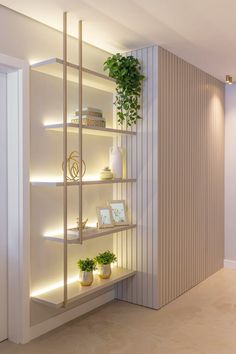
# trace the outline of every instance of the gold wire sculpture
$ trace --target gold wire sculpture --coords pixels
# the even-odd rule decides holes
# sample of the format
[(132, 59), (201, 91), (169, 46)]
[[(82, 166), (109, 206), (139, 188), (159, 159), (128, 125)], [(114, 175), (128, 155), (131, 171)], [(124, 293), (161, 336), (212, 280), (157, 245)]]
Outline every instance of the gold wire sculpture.
[[(67, 159), (67, 180), (70, 181), (79, 181), (79, 153), (76, 151), (72, 151)], [(86, 165), (84, 161), (82, 159), (82, 178), (85, 174), (86, 170)], [(64, 161), (62, 164), (62, 169), (64, 172)]]

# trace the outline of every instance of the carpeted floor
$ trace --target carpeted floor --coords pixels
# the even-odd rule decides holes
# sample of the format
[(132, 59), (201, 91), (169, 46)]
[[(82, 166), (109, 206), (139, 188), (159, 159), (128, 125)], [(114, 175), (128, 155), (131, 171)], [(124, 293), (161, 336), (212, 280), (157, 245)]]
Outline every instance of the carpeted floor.
[(118, 301), (113, 302), (84, 318), (75, 320), (64, 326), (25, 345), (15, 345), (7, 341), (0, 344), (0, 354), (7, 354), (236, 354), (236, 270), (230, 270), (224, 269), (211, 277), (162, 309), (157, 311)]

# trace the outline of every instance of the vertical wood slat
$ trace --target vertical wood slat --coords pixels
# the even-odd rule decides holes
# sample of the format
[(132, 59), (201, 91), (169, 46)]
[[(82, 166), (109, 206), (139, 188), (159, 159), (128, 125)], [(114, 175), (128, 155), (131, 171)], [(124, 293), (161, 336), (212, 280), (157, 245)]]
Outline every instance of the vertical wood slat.
[(137, 275), (132, 279), (127, 280), (117, 286), (117, 298), (149, 307), (157, 308), (157, 130), (158, 126), (157, 121), (157, 83), (158, 67), (157, 46), (136, 50), (126, 54), (138, 58), (141, 63), (143, 72), (146, 78), (143, 84), (141, 103), (141, 115), (143, 119), (137, 123), (137, 136), (134, 138), (126, 138), (119, 141), (127, 151), (127, 172), (137, 179), (137, 183), (128, 185), (121, 191), (116, 190), (115, 196), (119, 199), (126, 199), (130, 211), (132, 215), (133, 222), (137, 224), (137, 228), (124, 234), (115, 235), (113, 239), (113, 244), (118, 256), (118, 263), (137, 270)]
[(159, 47), (158, 86), (158, 205), (158, 307), (162, 306), (203, 280), (223, 266), (224, 250), (224, 124), (224, 85), (214, 78), (163, 49)]

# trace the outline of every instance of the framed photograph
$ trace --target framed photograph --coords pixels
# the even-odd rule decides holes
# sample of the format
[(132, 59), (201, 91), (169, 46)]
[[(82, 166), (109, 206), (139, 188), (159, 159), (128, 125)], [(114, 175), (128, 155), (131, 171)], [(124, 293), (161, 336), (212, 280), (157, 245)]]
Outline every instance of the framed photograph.
[(113, 227), (114, 225), (114, 221), (112, 217), (112, 212), (110, 207), (109, 206), (107, 207), (98, 207), (96, 208), (97, 212), (98, 222), (98, 227), (100, 228)]
[(109, 205), (112, 211), (112, 215), (115, 225), (129, 225), (128, 218), (126, 211), (125, 202), (124, 200), (111, 200), (113, 201), (108, 201), (108, 205)]

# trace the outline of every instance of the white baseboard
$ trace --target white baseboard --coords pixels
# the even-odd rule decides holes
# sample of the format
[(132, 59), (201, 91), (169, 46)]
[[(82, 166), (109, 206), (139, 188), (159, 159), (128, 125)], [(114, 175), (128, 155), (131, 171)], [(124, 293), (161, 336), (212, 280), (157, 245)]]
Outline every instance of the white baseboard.
[(115, 290), (113, 289), (106, 293), (101, 295), (94, 299), (89, 301), (63, 313), (48, 320), (33, 326), (30, 329), (30, 338), (25, 338), (23, 345), (24, 344), (35, 338), (36, 338), (62, 325), (93, 310), (111, 301), (115, 298)]
[(229, 260), (225, 259), (224, 262), (224, 268), (235, 269), (236, 269), (236, 261), (232, 260)]

